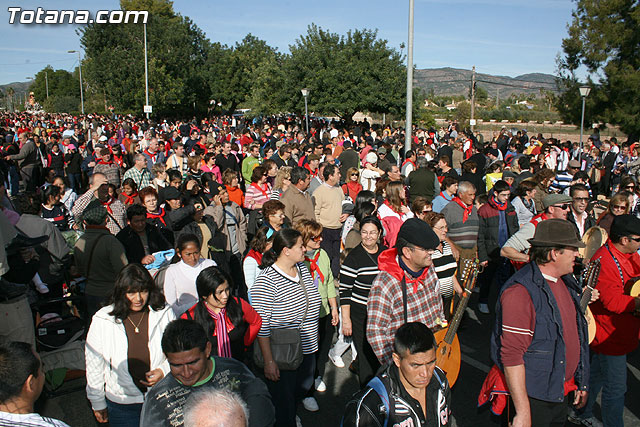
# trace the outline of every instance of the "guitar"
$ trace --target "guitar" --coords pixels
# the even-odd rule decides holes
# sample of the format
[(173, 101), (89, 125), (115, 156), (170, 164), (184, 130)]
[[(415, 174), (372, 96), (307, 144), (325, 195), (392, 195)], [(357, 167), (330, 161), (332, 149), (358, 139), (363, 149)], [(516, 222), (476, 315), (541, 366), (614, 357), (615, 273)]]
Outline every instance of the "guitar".
[(604, 228), (597, 226), (595, 226), (588, 229), (585, 233), (582, 239), (583, 243), (585, 243), (585, 248), (581, 248), (578, 250), (580, 255), (584, 260), (585, 262), (589, 262), (595, 253), (600, 247), (604, 245), (608, 238), (608, 234)]
[(438, 331), (434, 334), (437, 345), (436, 356), (436, 365), (444, 371), (450, 385), (454, 385), (458, 377), (460, 369), (461, 357), (460, 345), (457, 335), (457, 331), (460, 325), (461, 321), (477, 279), (479, 262), (478, 259), (473, 260), (465, 259), (463, 263), (464, 265), (461, 281), (464, 292), (451, 322), (447, 328)]
[(595, 284), (597, 283), (600, 270), (600, 259), (596, 259), (589, 263), (583, 277), (586, 286), (583, 292), (580, 302), (580, 310), (584, 315), (588, 325), (588, 333), (589, 343), (591, 343), (595, 337), (596, 333), (596, 325), (595, 320), (588, 306), (590, 302)]

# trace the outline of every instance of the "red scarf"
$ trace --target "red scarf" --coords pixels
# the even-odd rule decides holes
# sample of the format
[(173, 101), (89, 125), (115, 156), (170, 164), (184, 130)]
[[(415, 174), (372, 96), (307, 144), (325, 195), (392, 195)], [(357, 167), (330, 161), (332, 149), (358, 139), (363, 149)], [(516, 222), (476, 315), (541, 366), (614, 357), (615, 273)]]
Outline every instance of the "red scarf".
[(247, 253), (245, 259), (250, 257), (251, 258), (255, 259), (257, 261), (258, 265), (260, 265), (262, 261), (262, 258), (263, 254), (252, 249)]
[(124, 161), (122, 155), (119, 159), (118, 157), (114, 155), (113, 158), (113, 160), (117, 163), (119, 167), (123, 167)]
[(266, 190), (264, 190), (255, 182), (250, 185), (260, 191), (268, 200), (269, 198), (268, 190), (268, 186), (266, 183), (265, 186)]
[(120, 194), (125, 198), (124, 204), (127, 205), (132, 205), (134, 204), (134, 200), (138, 195), (138, 193), (137, 192), (130, 194), (132, 195), (128, 195), (124, 192)]
[(113, 161), (105, 162), (104, 160), (100, 160), (99, 162), (98, 160), (98, 164), (107, 165), (112, 165), (113, 163)]
[(507, 203), (500, 204), (495, 197), (495, 194), (493, 194), (489, 200), (492, 206), (496, 208), (497, 210), (501, 211), (505, 211), (507, 207)]
[(324, 282), (324, 276), (320, 269), (320, 268), (317, 263), (318, 260), (320, 255), (320, 250), (318, 250), (313, 258), (310, 258), (305, 255), (305, 260), (310, 263), (309, 269), (311, 274), (312, 278), (314, 278), (314, 271), (316, 271), (320, 279), (320, 282)]
[(452, 199), (452, 201), (458, 204), (463, 210), (463, 223), (466, 222), (466, 221), (471, 214), (473, 209), (473, 205), (468, 206), (457, 196)]
[(318, 175), (318, 171), (316, 169), (315, 171), (311, 169), (308, 163), (304, 165), (304, 166), (310, 173), (312, 177), (316, 177)]
[(402, 169), (407, 163), (411, 163), (413, 166), (415, 171), (416, 168), (417, 169), (416, 163), (409, 159), (406, 159), (403, 163), (401, 167)]
[(107, 210), (110, 214), (114, 214), (113, 213), (112, 209), (110, 205), (114, 202), (115, 199), (113, 198), (111, 198), (105, 202), (102, 202), (102, 204)]
[(158, 213), (151, 213), (147, 212), (146, 217), (148, 219), (157, 219), (166, 227), (167, 225), (164, 219), (165, 213), (164, 209), (160, 207)]
[(152, 163), (156, 163), (156, 159), (157, 153), (153, 154), (148, 151), (148, 149), (144, 151), (151, 159)]
[(403, 214), (401, 209), (400, 211), (399, 211), (394, 208), (388, 201), (389, 200), (385, 200), (384, 203), (386, 206), (390, 208), (393, 212), (397, 214), (398, 214), (401, 218)]

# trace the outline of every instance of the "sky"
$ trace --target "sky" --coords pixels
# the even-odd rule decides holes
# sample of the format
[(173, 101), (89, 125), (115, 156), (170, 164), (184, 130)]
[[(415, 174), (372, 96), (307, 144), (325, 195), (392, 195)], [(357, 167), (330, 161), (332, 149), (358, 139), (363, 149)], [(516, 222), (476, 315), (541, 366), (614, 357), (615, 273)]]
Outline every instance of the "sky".
[[(468, 69), (475, 65), (477, 72), (515, 77), (519, 75), (536, 72), (555, 74), (557, 56), (561, 51), (561, 42), (566, 35), (574, 3), (570, 0), (415, 0), (414, 17), (414, 63), (418, 69), (448, 67)], [(322, 1), (264, 0), (223, 1), (215, 0), (174, 0), (174, 11), (192, 19), (205, 33), (210, 40), (233, 46), (249, 32), (282, 52), (288, 52), (289, 46), (313, 23), (332, 32), (344, 34), (351, 29), (362, 28), (377, 29), (379, 37), (388, 41), (390, 46), (400, 49), (402, 43), (407, 44), (409, 1), (355, 0), (326, 0)], [(77, 26), (64, 24), (10, 24), (8, 7), (20, 7), (24, 10), (36, 10), (39, 6), (46, 10), (81, 10), (90, 7), (91, 11), (120, 9), (117, 0), (65, 0), (6, 0), (0, 27), (0, 84), (26, 80), (49, 64), (55, 69), (73, 70), (78, 65), (78, 55), (66, 51), (81, 49)]]

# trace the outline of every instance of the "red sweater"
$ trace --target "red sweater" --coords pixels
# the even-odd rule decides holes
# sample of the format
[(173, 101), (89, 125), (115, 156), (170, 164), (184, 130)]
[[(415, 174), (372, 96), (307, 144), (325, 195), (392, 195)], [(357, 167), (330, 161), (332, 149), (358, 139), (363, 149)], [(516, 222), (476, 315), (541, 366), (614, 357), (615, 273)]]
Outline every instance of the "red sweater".
[[(634, 298), (625, 294), (623, 283), (627, 283), (633, 278), (640, 276), (640, 257), (637, 253), (629, 254), (624, 254), (617, 250), (611, 241), (607, 239), (607, 246), (602, 246), (594, 255), (592, 259), (601, 258), (601, 269), (596, 287), (600, 292), (600, 298), (591, 304), (590, 308), (594, 316), (597, 328), (595, 338), (591, 345), (592, 350), (598, 353), (609, 355), (622, 355), (630, 353), (638, 346), (638, 340), (640, 329), (640, 318), (634, 316), (635, 304)], [(612, 255), (616, 257), (622, 270), (623, 276), (622, 279)]]

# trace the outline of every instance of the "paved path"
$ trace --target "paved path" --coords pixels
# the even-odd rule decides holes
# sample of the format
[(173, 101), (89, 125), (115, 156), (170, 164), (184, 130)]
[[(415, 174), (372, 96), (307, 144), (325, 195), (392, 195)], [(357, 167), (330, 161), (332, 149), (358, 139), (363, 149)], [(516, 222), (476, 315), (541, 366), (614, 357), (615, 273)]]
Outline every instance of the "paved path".
[[(500, 426), (500, 420), (491, 414), (487, 408), (477, 409), (477, 396), (487, 371), (492, 365), (489, 355), (489, 337), (493, 319), (491, 315), (478, 314), (473, 310), (467, 309), (468, 313), (459, 333), (463, 355), (459, 379), (452, 391), (452, 410), (457, 427)], [(301, 407), (298, 412), (305, 427), (324, 427), (339, 426), (344, 406), (351, 395), (356, 392), (358, 386), (356, 377), (345, 368), (338, 369), (328, 361), (325, 377), (327, 392), (315, 394), (320, 407), (320, 412), (310, 413)], [(43, 414), (61, 419), (74, 427), (96, 426), (83, 390), (72, 393), (49, 399), (39, 405)], [(628, 357), (628, 389), (626, 397), (625, 422), (626, 427), (640, 426), (640, 351), (636, 350)], [(346, 364), (350, 361), (350, 351), (343, 356)], [(74, 385), (82, 387), (82, 380), (76, 380)], [(473, 299), (469, 306), (475, 307)], [(598, 406), (595, 413), (600, 416)], [(567, 422), (567, 426), (574, 425)]]

